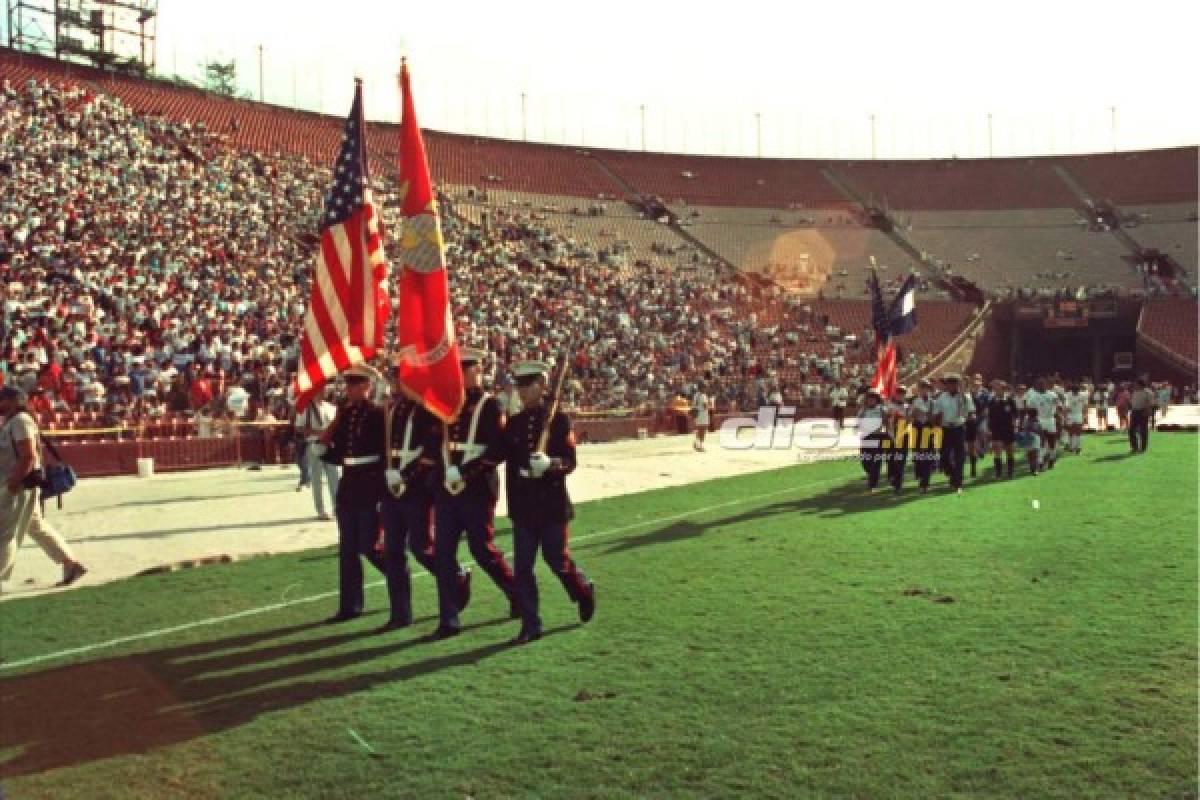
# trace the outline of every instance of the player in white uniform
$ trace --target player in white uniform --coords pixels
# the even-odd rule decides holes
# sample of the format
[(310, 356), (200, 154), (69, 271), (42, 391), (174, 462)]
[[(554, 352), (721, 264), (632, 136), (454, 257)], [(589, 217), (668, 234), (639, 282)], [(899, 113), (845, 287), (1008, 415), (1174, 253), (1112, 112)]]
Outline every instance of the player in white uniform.
[(1088, 407), (1088, 392), (1078, 384), (1072, 384), (1066, 396), (1066, 421), (1069, 438), (1067, 444), (1067, 451), (1077, 454), (1081, 453), (1081, 436)]
[(1037, 415), (1038, 425), (1041, 430), (1041, 450), (1040, 457), (1042, 469), (1052, 469), (1057, 461), (1058, 425), (1058, 416), (1061, 406), (1058, 396), (1055, 392), (1046, 389), (1046, 381), (1040, 377), (1035, 384), (1025, 395), (1024, 400), (1025, 408), (1034, 410)]
[(693, 409), (696, 415), (694, 449), (699, 452), (705, 451), (704, 440), (710, 424), (710, 417), (709, 413), (710, 405), (709, 399), (704, 392), (703, 386), (699, 386), (693, 399)]

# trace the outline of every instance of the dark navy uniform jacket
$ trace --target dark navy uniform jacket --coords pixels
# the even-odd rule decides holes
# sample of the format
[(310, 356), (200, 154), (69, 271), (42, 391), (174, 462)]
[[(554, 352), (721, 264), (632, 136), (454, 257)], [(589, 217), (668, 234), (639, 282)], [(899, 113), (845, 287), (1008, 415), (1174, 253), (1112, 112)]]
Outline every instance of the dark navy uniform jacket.
[(544, 406), (521, 412), (511, 418), (504, 433), (508, 513), (511, 518), (532, 524), (564, 523), (573, 518), (574, 511), (566, 486), (566, 476), (576, 469), (575, 439), (568, 416), (561, 412), (555, 414), (546, 449), (546, 456), (562, 459), (562, 467), (551, 467), (541, 478), (529, 478), (529, 457), (536, 449), (544, 424), (548, 409)]
[(987, 415), (991, 432), (995, 434), (999, 433), (1012, 435), (1014, 431), (1016, 422), (1020, 413), (1012, 396), (1005, 398), (994, 394), (987, 407)]
[[(338, 422), (325, 460), (342, 465), (342, 472), (335, 501), (338, 508), (370, 508), (379, 502), (386, 490), (384, 476), (384, 410), (368, 401), (352, 406), (344, 405), (339, 409)], [(355, 460), (366, 459), (375, 456), (373, 463), (355, 464)]]
[[(468, 388), (466, 392), (465, 402), (457, 418), (447, 426), (450, 464), (458, 467), (467, 486), (465, 493), (485, 492), (494, 498), (498, 495), (499, 483), (496, 468), (504, 459), (504, 448), (503, 437), (505, 426), (505, 419), (494, 396), (487, 395), (479, 388)], [(479, 451), (477, 457), (467, 460), (470, 455), (463, 448), (466, 444), (475, 410), (479, 403), (483, 404), (473, 445)], [(441, 452), (442, 426), (436, 426), (436, 440), (431, 443)], [(440, 485), (444, 482), (444, 474), (440, 468), (435, 482)]]
[[(412, 420), (412, 430), (408, 445), (411, 451), (409, 463), (400, 470), (406, 486), (406, 497), (412, 497), (419, 493), (431, 492), (438, 477), (438, 465), (441, 459), (440, 447), (442, 422), (422, 406), (408, 401), (401, 401), (394, 406), (392, 412), (391, 447), (395, 452), (403, 448), (408, 422)], [(400, 465), (400, 455), (393, 455), (390, 463), (394, 466)]]

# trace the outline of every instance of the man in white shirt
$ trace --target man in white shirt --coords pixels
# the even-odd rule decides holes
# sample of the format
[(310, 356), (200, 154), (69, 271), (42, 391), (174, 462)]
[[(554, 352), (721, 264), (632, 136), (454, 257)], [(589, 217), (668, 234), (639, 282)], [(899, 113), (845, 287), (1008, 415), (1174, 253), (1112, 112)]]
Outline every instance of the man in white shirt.
[(839, 432), (842, 428), (849, 395), (848, 390), (842, 384), (837, 384), (829, 393), (833, 414), (833, 418)]
[(26, 487), (26, 477), (41, 468), (39, 433), (35, 422), (25, 408), (24, 393), (13, 387), (0, 388), (0, 582), (9, 580), (22, 539), (28, 533), (50, 558), (63, 567), (63, 580), (57, 585), (64, 586), (72, 584), (86, 573), (86, 568), (76, 560), (64, 540), (42, 517), (35, 487)]
[(1068, 433), (1067, 451), (1077, 454), (1081, 453), (1081, 436), (1087, 412), (1089, 396), (1088, 392), (1078, 384), (1071, 384), (1066, 396), (1066, 422)]
[(325, 509), (322, 482), (328, 483), (331, 502), (336, 498), (339, 478), (338, 466), (322, 461), (320, 457), (326, 449), (319, 441), (320, 436), (333, 421), (336, 413), (336, 407), (319, 395), (301, 412), (296, 415), (296, 431), (305, 438), (309, 477), (311, 483), (314, 503), (318, 518), (323, 520), (331, 518)]
[(1057, 459), (1058, 429), (1058, 416), (1061, 409), (1061, 404), (1057, 393), (1046, 389), (1046, 380), (1039, 378), (1035, 383), (1034, 387), (1028, 390), (1024, 398), (1025, 409), (1032, 409), (1036, 411), (1041, 434), (1040, 468), (1045, 469), (1053, 469)]
[(704, 442), (706, 434), (711, 422), (709, 413), (710, 405), (709, 397), (705, 394), (703, 384), (698, 386), (693, 402), (693, 410), (696, 415), (694, 449), (699, 452), (705, 452)]
[(974, 413), (974, 405), (969, 395), (960, 391), (960, 376), (951, 372), (943, 378), (947, 389), (934, 400), (935, 422), (943, 429), (942, 457), (952, 488), (958, 493), (962, 493), (964, 464), (966, 455), (965, 424), (968, 416)]
[(935, 413), (934, 399), (932, 395), (932, 384), (928, 379), (922, 378), (919, 383), (917, 396), (913, 398), (909, 410), (909, 420), (913, 432), (908, 438), (908, 443), (913, 452), (912, 458), (914, 465), (914, 471), (922, 494), (928, 492), (931, 475), (938, 460), (938, 452), (932, 448)]

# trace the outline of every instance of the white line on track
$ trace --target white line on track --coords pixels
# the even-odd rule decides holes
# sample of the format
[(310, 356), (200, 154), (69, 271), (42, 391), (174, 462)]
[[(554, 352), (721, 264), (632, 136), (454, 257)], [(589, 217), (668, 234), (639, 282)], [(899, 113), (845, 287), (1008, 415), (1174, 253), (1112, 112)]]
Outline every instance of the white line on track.
[[(268, 613), (290, 607), (318, 601), (337, 596), (337, 590), (322, 593), (245, 610), (221, 616), (204, 619), (116, 638), (105, 641), (44, 654), (6, 663), (0, 663), (0, 671), (19, 669), (30, 665), (91, 652), (133, 642), (156, 638), (200, 627), (215, 625), (255, 615)], [(699, 515), (729, 507), (785, 494), (799, 490), (847, 480), (846, 475), (841, 477), (808, 483), (692, 509), (675, 514), (643, 520), (626, 525), (570, 539), (571, 544), (621, 533), (654, 524), (669, 522), (695, 515)], [(385, 584), (383, 579), (366, 584), (366, 588), (376, 588)], [(423, 571), (413, 574), (413, 578), (430, 575)]]

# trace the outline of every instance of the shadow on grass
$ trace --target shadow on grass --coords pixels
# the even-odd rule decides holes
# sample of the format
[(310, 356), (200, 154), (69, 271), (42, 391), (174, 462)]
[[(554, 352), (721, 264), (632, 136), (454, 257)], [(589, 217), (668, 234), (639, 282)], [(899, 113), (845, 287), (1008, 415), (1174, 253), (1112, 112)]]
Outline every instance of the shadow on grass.
[(1112, 454), (1100, 458), (1094, 459), (1094, 463), (1101, 464), (1101, 463), (1121, 461), (1133, 457), (1138, 454), (1127, 452)]
[[(512, 647), (505, 641), (470, 648), (470, 636), (435, 644), (411, 630), (373, 635), (373, 628), (344, 630), (281, 644), (274, 640), (324, 629), (318, 622), (299, 625), (63, 667), (5, 679), (0, 687), (0, 704), (4, 717), (0, 729), (0, 751), (14, 754), (0, 766), (0, 779), (9, 779), (174, 745), (244, 725), (261, 714), (298, 707), (314, 700), (341, 696), (457, 667), (470, 666)], [(388, 669), (348, 671), (423, 645), (469, 647)], [(469, 631), (511, 622), (506, 616), (464, 627)], [(547, 630), (548, 637), (578, 627), (578, 623)], [(366, 639), (373, 643), (367, 646), (348, 647)], [(337, 670), (342, 674), (321, 677), (321, 673)]]
[[(605, 546), (598, 543), (583, 543), (577, 549), (604, 547), (603, 554), (619, 553), (647, 546), (672, 543), (699, 538), (712, 529), (741, 525), (788, 515), (804, 518), (833, 519), (863, 513), (870, 513), (892, 509), (925, 499), (931, 499), (953, 493), (942, 475), (935, 474), (929, 495), (921, 494), (910, 473), (900, 494), (895, 494), (887, 483), (873, 492), (868, 492), (864, 478), (856, 477), (809, 497), (773, 503), (732, 515), (704, 521), (682, 520), (640, 535), (630, 536)], [(968, 496), (1013, 482), (1027, 479), (1031, 475), (1022, 471), (1024, 464), (1018, 459), (1016, 478), (997, 480), (991, 476), (991, 468), (984, 466), (981, 459), (980, 477), (966, 479), (963, 496)], [(1123, 459), (1126, 455), (1115, 455), (1095, 460), (1099, 462)]]
[(338, 557), (338, 551), (336, 546), (319, 549), (311, 552), (311, 554), (299, 557), (298, 561), (303, 562), (307, 562), (331, 560), (336, 560)]

